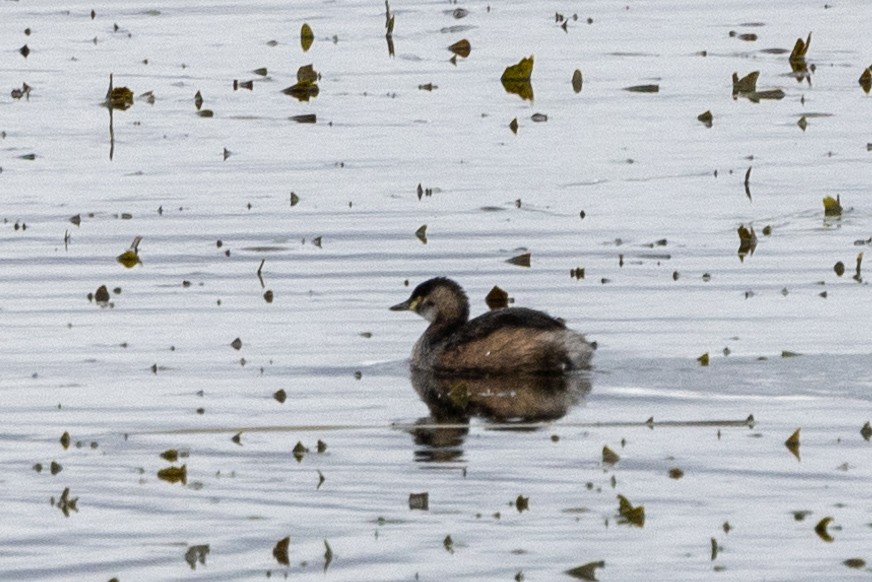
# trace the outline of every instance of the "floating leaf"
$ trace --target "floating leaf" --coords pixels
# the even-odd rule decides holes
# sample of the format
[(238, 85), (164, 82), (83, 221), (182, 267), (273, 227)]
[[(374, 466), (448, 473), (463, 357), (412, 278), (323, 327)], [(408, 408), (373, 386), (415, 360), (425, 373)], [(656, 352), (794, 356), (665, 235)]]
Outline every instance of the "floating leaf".
[(320, 78), (320, 74), (316, 71), (314, 69), (312, 64), (299, 67), (297, 73), (297, 81), (300, 83), (314, 83)]
[(740, 225), (737, 230), (740, 240), (740, 244), (738, 250), (738, 256), (742, 262), (746, 256), (753, 255), (757, 245), (758, 240), (753, 228), (753, 227), (748, 228), (743, 225)]
[(583, 85), (583, 79), (581, 71), (578, 69), (576, 69), (573, 74), (571, 82), (574, 93), (580, 93), (582, 89)]
[(756, 92), (756, 86), (760, 71), (754, 71), (739, 79), (737, 72), (732, 73), (732, 92), (734, 98), (739, 94)]
[(623, 89), (629, 92), (644, 93), (658, 93), (660, 88), (658, 84), (644, 84), (642, 85), (638, 85), (626, 87)]
[(602, 450), (602, 463), (609, 465), (614, 465), (620, 460), (620, 456), (608, 447), (608, 446), (604, 446)]
[(708, 110), (703, 113), (697, 116), (698, 121), (702, 122), (706, 127), (711, 128), (713, 125), (713, 116), (710, 110)]
[(278, 541), (274, 547), (272, 552), (279, 564), (286, 566), (290, 565), (289, 558), (289, 546), (290, 540), (289, 536)]
[(112, 89), (107, 97), (108, 104), (112, 109), (123, 110), (129, 109), (134, 104), (134, 96), (132, 91), (126, 87), (117, 87)]
[(494, 286), (488, 293), (485, 298), (485, 302), (490, 310), (502, 309), (508, 307), (509, 301), (509, 294), (498, 286)]
[(99, 303), (104, 304), (108, 303), (110, 299), (109, 291), (105, 285), (101, 285), (94, 294), (94, 298), (95, 302)]
[(298, 442), (293, 449), (292, 453), (297, 462), (301, 462), (301, 461), (305, 454), (309, 452), (308, 448), (305, 447), (302, 443), (298, 441)]
[(186, 562), (188, 563), (192, 570), (196, 570), (196, 564), (200, 562), (201, 566), (206, 564), (206, 557), (210, 550), (209, 544), (203, 544), (201, 545), (190, 546), (187, 550), (184, 557)]
[(410, 510), (422, 510), (427, 511), (429, 508), (429, 492), (424, 492), (422, 493), (411, 493), (409, 496), (409, 502), (408, 500)]
[(810, 45), (811, 35), (810, 31), (805, 42), (801, 38), (797, 38), (796, 42), (789, 58), (791, 64), (795, 64), (803, 62), (804, 60)]
[(156, 477), (169, 483), (179, 483), (186, 484), (187, 476), (187, 469), (185, 464), (180, 467), (172, 466), (158, 471)]
[(416, 229), (415, 235), (423, 244), (427, 244), (427, 239), (426, 235), (427, 225), (425, 224)]
[(803, 114), (799, 119), (797, 123), (797, 124), (800, 128), (802, 131), (806, 131), (808, 124), (807, 117)]
[(307, 52), (313, 43), (315, 37), (312, 28), (306, 23), (304, 23), (301, 28), (300, 37), (301, 45), (303, 52)]
[(840, 203), (840, 197), (838, 194), (835, 199), (830, 196), (825, 196), (822, 201), (823, 203), (825, 216), (829, 216), (836, 217), (841, 216), (843, 209)]
[(710, 357), (708, 351), (697, 358), (697, 360), (701, 366), (705, 366), (704, 367), (709, 365)]
[(604, 561), (594, 561), (565, 571), (565, 574), (577, 579), (592, 582), (598, 582), (595, 570), (598, 568), (602, 568), (606, 565)]
[(454, 43), (448, 47), (448, 50), (458, 56), (463, 58), (467, 58), (471, 51), (471, 45), (467, 39), (463, 39)]
[(504, 82), (509, 81), (513, 81), (517, 82), (522, 81), (530, 82), (534, 64), (534, 58), (532, 54), (531, 56), (522, 59), (517, 63), (506, 68), (500, 80)]
[(618, 495), (619, 507), (618, 511), (619, 517), (619, 523), (623, 523), (633, 525), (640, 528), (644, 526), (645, 518), (644, 506), (633, 506), (627, 498), (622, 495)]
[(532, 101), (534, 96), (531, 82), (531, 78), (534, 61), (532, 54), (530, 57), (522, 58), (517, 64), (507, 67), (501, 77), (501, 82), (506, 92), (519, 95), (522, 99)]
[(864, 69), (864, 70), (859, 79), (859, 83), (864, 92), (867, 94), (872, 90), (872, 68), (868, 67)]
[(827, 530), (828, 525), (833, 521), (833, 517), (825, 517), (816, 524), (814, 529), (815, 533), (824, 541), (829, 543), (835, 540), (834, 539)]
[(506, 260), (507, 263), (518, 266), (526, 267), (530, 267), (531, 263), (531, 254), (532, 253), (528, 252), (511, 258)]
[(453, 545), (453, 541), (450, 535), (448, 535), (444, 538), (443, 542), (443, 546), (447, 552), (454, 554)]
[(784, 443), (787, 449), (800, 461), (800, 428), (798, 428), (792, 434)]

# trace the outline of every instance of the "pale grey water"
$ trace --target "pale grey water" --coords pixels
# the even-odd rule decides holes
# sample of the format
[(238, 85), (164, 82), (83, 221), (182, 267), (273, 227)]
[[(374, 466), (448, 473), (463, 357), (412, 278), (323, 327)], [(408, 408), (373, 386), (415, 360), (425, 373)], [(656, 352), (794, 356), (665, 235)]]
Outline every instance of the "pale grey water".
[[(0, 8), (0, 168), (0, 320), (3, 324), (0, 424), (0, 580), (223, 580), (279, 578), (343, 580), (555, 580), (577, 565), (603, 560), (599, 580), (804, 579), (868, 577), (869, 567), (848, 568), (845, 559), (872, 560), (871, 446), (859, 433), (872, 414), (872, 292), (850, 276), (872, 233), (869, 191), (872, 102), (856, 82), (872, 55), (866, 28), (872, 9), (864, 3), (780, 5), (745, 2), (593, 2), (582, 5), (467, 3), (468, 17), (456, 20), (449, 3), (394, 3), (396, 56), (388, 56), (381, 2), (259, 2), (4, 3)], [(452, 276), (467, 288), (477, 314), (494, 284), (508, 290), (517, 303), (558, 314), (600, 344), (588, 394), (556, 421), (508, 431), (478, 418), (465, 427), (411, 428), (430, 414), (410, 383), (404, 359), (426, 322), (386, 309), (434, 274)], [(110, 161), (109, 114), (101, 106), (110, 75), (137, 95), (154, 90), (155, 101), (114, 113), (115, 153)], [(533, 103), (505, 92), (498, 79), (504, 68), (534, 53)], [(783, 101), (732, 99), (730, 75), (760, 70), (759, 89), (781, 88)], [(319, 96), (304, 104), (280, 93), (309, 62), (322, 74)], [(811, 82), (797, 82), (783, 53), (811, 30)], [(169, 447), (187, 452), (187, 485), (158, 479)], [(618, 493), (646, 508), (644, 528), (617, 524)], [(737, 228), (752, 224), (760, 239), (755, 254), (739, 261)], [(128, 271), (114, 260), (139, 234), (142, 264)], [(122, 288), (109, 309), (86, 299), (99, 285)], [(838, 193), (846, 210), (841, 218), (824, 218), (821, 198)], [(473, 52), (452, 66), (447, 45), (467, 37)], [(79, 508), (67, 517), (52, 504), (68, 486)], [(190, 569), (184, 552), (208, 543), (206, 563)], [(278, 564), (271, 549), (290, 535), (289, 566)], [(429, 492), (429, 510), (409, 510), (409, 493)], [(801, 426), (801, 462), (782, 443)], [(753, 413), (756, 426), (694, 425), (695, 421), (742, 421)], [(198, 118), (192, 101), (198, 89), (214, 118)], [(317, 38), (306, 54), (298, 42), (305, 21)], [(504, 262), (525, 250), (533, 252), (529, 270)], [(659, 83), (658, 94), (626, 93), (624, 86)], [(833, 517), (829, 544), (813, 528), (825, 516)], [(622, 456), (614, 468), (600, 462), (604, 444)], [(9, 96), (23, 81), (34, 88), (26, 101)], [(569, 82), (576, 67), (585, 75), (581, 94)], [(290, 452), (298, 441), (311, 449), (298, 463)], [(314, 126), (288, 120), (307, 112), (318, 115)], [(712, 129), (695, 120), (707, 108), (715, 115)], [(233, 80), (254, 80), (254, 91), (231, 89)], [(729, 31), (758, 34), (755, 43), (729, 36)], [(570, 17), (565, 33), (554, 20), (555, 10)], [(512, 506), (519, 495), (530, 498), (527, 512)], [(58, 442), (66, 430), (75, 442), (67, 451)], [(426, 246), (413, 234), (426, 223)], [(325, 539), (334, 554), (325, 572)], [(751, 200), (742, 186), (749, 165)], [(417, 199), (417, 184), (435, 193)], [(722, 547), (713, 561), (711, 537)], [(584, 266), (584, 281), (568, 276)]]

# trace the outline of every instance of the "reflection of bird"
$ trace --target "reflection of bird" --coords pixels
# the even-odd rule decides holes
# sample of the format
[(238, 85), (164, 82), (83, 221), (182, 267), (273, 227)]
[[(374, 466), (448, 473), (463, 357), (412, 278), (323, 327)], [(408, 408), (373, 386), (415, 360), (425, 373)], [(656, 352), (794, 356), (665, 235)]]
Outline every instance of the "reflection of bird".
[(450, 279), (439, 277), (424, 282), (415, 289), (409, 299), (390, 308), (395, 311), (409, 310), (417, 313), (429, 321), (430, 325), (414, 346), (411, 357), (411, 367), (419, 369), (431, 370), (436, 374), (462, 376), (481, 376), (511, 374), (559, 374), (569, 370), (589, 368), (594, 349), (582, 335), (567, 328), (563, 322), (542, 312), (524, 308), (509, 308), (489, 312), (470, 320), (468, 299), (462, 288)]
[(131, 268), (137, 264), (141, 264), (141, 260), (138, 254), (138, 246), (142, 239), (142, 236), (136, 236), (128, 249), (115, 259), (126, 268)]

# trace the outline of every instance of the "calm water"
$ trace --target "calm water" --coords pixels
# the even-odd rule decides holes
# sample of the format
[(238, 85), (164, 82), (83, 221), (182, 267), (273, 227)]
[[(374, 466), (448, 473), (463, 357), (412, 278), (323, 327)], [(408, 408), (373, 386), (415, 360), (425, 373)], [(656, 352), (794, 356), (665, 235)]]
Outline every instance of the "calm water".
[[(226, 580), (275, 578), (345, 580), (568, 580), (567, 570), (596, 561), (599, 580), (772, 580), (868, 578), (872, 561), (872, 446), (860, 433), (872, 416), (872, 295), (863, 270), (872, 235), (870, 99), (857, 82), (872, 56), (867, 30), (872, 7), (860, 2), (768, 7), (752, 2), (593, 2), (577, 5), (394, 2), (394, 56), (389, 54), (381, 2), (225, 2), (5, 2), (0, 9), (0, 136), (0, 318), (3, 324), (0, 385), (0, 497), (6, 510), (0, 538), (0, 580)], [(494, 284), (508, 291), (515, 303), (558, 314), (599, 344), (594, 371), (556, 386), (498, 383), (468, 385), (475, 410), (501, 411), (499, 418), (450, 416), (426, 394), (450, 389), (409, 375), (405, 360), (425, 321), (386, 309), (407, 297), (410, 287), (439, 273), (464, 284), (477, 314)], [(506, 92), (498, 80), (504, 68), (533, 53), (532, 102)], [(731, 75), (760, 71), (757, 90), (781, 89), (783, 100), (733, 99)], [(320, 73), (318, 96), (304, 103), (282, 93), (307, 63)], [(136, 95), (133, 107), (111, 113), (102, 106), (110, 76)], [(807, 75), (793, 75), (787, 53), (811, 30)], [(645, 508), (644, 527), (621, 523), (617, 495)], [(759, 240), (752, 255), (739, 257), (739, 225), (753, 228)], [(115, 260), (138, 235), (141, 264), (127, 270)], [(465, 37), (473, 50), (452, 64), (447, 46)], [(821, 198), (840, 195), (842, 216), (825, 217)], [(304, 21), (314, 29), (315, 43), (304, 53), (298, 34)], [(410, 509), (410, 495), (427, 492), (428, 509)], [(213, 117), (198, 117), (193, 97), (199, 91)], [(659, 84), (657, 94), (624, 91), (629, 86)], [(798, 457), (783, 444), (800, 427)], [(159, 471), (186, 465), (184, 483)], [(505, 260), (530, 251), (529, 269)], [(603, 464), (604, 445), (621, 457), (615, 465)], [(104, 284), (111, 304), (88, 300)], [(575, 68), (584, 75), (580, 94), (570, 84)], [(24, 82), (33, 89), (19, 100), (10, 94)], [(696, 119), (707, 109), (715, 116), (710, 129)], [(275, 546), (289, 536), (287, 564)], [(182, 455), (175, 463), (160, 458), (170, 448)], [(233, 91), (233, 81), (253, 81), (253, 88)], [(828, 516), (828, 533), (816, 534), (815, 526)], [(314, 113), (315, 124), (290, 119)], [(414, 234), (426, 224), (426, 245)]]

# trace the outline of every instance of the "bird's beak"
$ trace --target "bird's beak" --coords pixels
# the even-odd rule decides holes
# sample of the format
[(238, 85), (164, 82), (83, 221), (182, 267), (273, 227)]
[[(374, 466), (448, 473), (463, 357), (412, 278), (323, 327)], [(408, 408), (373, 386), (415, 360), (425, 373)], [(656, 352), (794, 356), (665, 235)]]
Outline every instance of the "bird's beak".
[(410, 298), (405, 301), (390, 307), (389, 310), (394, 311), (414, 311), (418, 303), (418, 300), (414, 298)]

